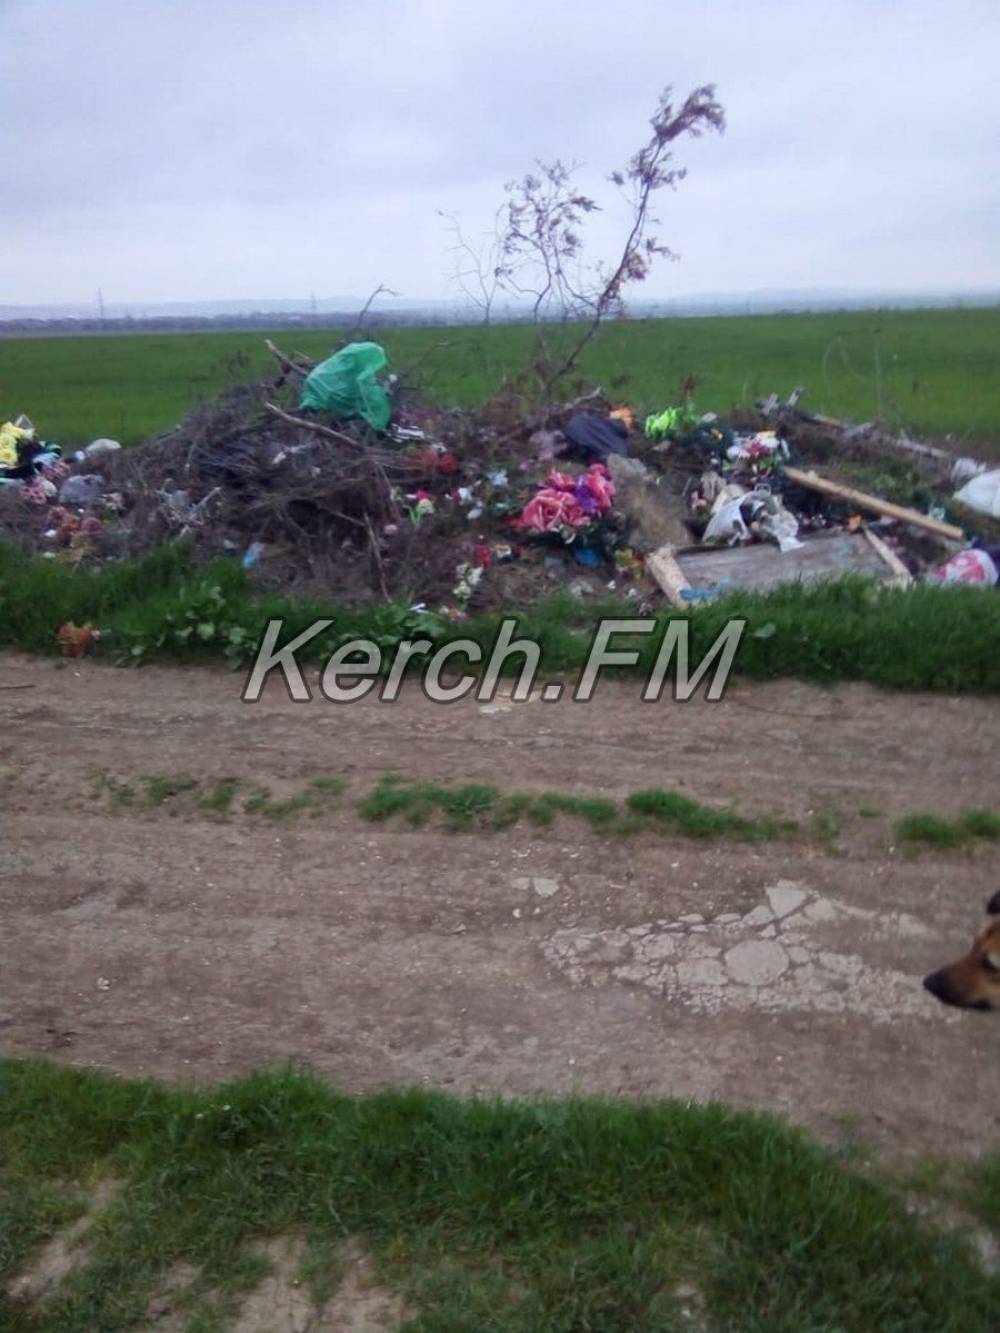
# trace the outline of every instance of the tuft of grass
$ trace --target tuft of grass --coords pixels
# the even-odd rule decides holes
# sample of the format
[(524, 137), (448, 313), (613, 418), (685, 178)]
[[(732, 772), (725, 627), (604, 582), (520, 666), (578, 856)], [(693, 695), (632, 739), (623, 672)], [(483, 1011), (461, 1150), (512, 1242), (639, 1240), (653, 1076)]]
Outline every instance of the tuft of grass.
[(879, 807), (868, 804), (864, 804), (859, 807), (858, 812), (860, 817), (868, 819), (881, 817), (883, 812)]
[(664, 828), (695, 838), (728, 837), (750, 841), (762, 841), (783, 837), (796, 830), (794, 822), (765, 819), (749, 820), (730, 811), (707, 806), (679, 793), (662, 789), (650, 789), (632, 793), (627, 799), (627, 806), (633, 814)]
[(272, 801), (270, 788), (261, 786), (255, 789), (243, 803), (244, 814), (253, 815), (260, 815), (276, 821), (294, 818), (314, 808), (315, 802), (314, 794), (309, 791), (298, 793), (281, 801)]
[(967, 1174), (967, 1180), (962, 1200), (989, 1229), (1000, 1239), (1000, 1152), (993, 1152), (984, 1155)]
[(179, 795), (191, 792), (197, 788), (198, 784), (196, 780), (182, 777), (147, 776), (143, 780), (146, 785), (147, 799), (150, 804), (162, 804)]
[(456, 788), (448, 788), (436, 783), (405, 783), (396, 775), (391, 774), (382, 778), (371, 793), (358, 804), (359, 813), (365, 818), (376, 821), (384, 821), (400, 815), (415, 827), (423, 826), (437, 811), (443, 813), (448, 827), (456, 832), (484, 826), (499, 797), (497, 787), (481, 784), (469, 784)]
[(121, 1333), (140, 1324), (150, 1294), (178, 1260), (194, 1266), (202, 1304), (191, 1309), (192, 1327), (210, 1328), (219, 1311), (263, 1272), (247, 1250), (260, 1237), (296, 1233), (310, 1237), (310, 1287), (330, 1289), (336, 1242), (353, 1235), (371, 1252), (381, 1281), (404, 1292), (415, 1330), (489, 1328), (501, 1333), (563, 1333), (590, 1328), (615, 1333), (683, 1328), (678, 1291), (696, 1287), (706, 1327), (760, 1333), (993, 1333), (1000, 1285), (981, 1271), (965, 1238), (909, 1215), (897, 1194), (883, 1182), (773, 1118), (708, 1104), (567, 1099), (536, 1102), (463, 1100), (414, 1089), (347, 1097), (301, 1072), (262, 1073), (219, 1087), (177, 1091), (33, 1060), (0, 1065), (5, 1115), (0, 1187), (0, 1293), (39, 1243), (74, 1215), (74, 1188), (111, 1173), (121, 1189), (94, 1229), (82, 1268), (44, 1308), (0, 1294), (0, 1333)]
[(959, 822), (962, 829), (969, 837), (993, 840), (1000, 839), (1000, 814), (992, 811), (973, 809), (963, 813)]
[(841, 831), (841, 820), (835, 812), (828, 810), (816, 812), (812, 819), (812, 827), (815, 837), (821, 841), (832, 844)]
[(960, 826), (940, 816), (928, 813), (915, 813), (898, 820), (895, 826), (896, 837), (900, 843), (919, 843), (945, 849), (958, 847), (965, 841)]
[(107, 783), (113, 807), (120, 808), (131, 807), (137, 799), (137, 792), (131, 784), (118, 782), (113, 779), (109, 779)]
[(754, 841), (787, 836), (796, 830), (794, 822), (763, 819), (751, 820), (703, 805), (676, 793), (657, 790), (633, 793), (627, 800), (627, 811), (611, 799), (554, 793), (515, 793), (503, 796), (496, 787), (473, 784), (452, 789), (435, 783), (408, 783), (395, 773), (383, 777), (370, 794), (357, 804), (362, 817), (381, 822), (400, 816), (416, 827), (426, 824), (435, 813), (443, 812), (448, 828), (457, 831), (477, 829), (506, 829), (523, 820), (542, 828), (550, 826), (560, 814), (583, 820), (596, 832), (626, 834), (653, 827), (697, 837), (729, 836)]
[(230, 809), (240, 784), (237, 779), (227, 778), (219, 781), (206, 793), (200, 798), (198, 803), (201, 808), (218, 813), (226, 813)]
[(615, 831), (620, 828), (622, 820), (621, 810), (614, 801), (597, 797), (580, 797), (556, 793), (516, 793), (503, 798), (493, 818), (493, 827), (500, 829), (513, 826), (523, 818), (538, 827), (549, 827), (560, 813), (582, 819), (596, 832)]
[(931, 813), (917, 812), (903, 818), (895, 824), (896, 838), (901, 845), (911, 848), (921, 846), (947, 850), (963, 847), (975, 839), (1000, 840), (1000, 815), (992, 811), (973, 809), (964, 812), (953, 820)]

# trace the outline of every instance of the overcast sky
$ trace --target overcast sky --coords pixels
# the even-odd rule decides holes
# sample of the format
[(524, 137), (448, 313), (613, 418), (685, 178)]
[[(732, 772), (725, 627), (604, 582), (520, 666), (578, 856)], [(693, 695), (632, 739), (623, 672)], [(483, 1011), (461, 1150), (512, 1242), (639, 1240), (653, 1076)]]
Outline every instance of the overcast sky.
[(701, 83), (714, 83), (729, 120), (726, 135), (681, 142), (676, 159), (690, 168), (687, 180), (662, 201), (663, 237), (681, 255), (635, 292), (648, 299), (772, 288), (832, 287), (978, 291), (1000, 288), (1000, 1), (981, 0), (409, 0), (0, 0), (0, 303), (89, 302), (99, 287), (114, 302), (362, 295), (381, 281), (412, 298), (450, 296), (448, 236), (437, 210), (458, 212), (470, 236), (480, 232), (503, 197), (503, 183), (542, 158), (576, 159), (586, 167), (580, 180), (610, 208), (590, 225), (593, 254), (610, 257), (621, 222), (604, 178), (644, 141), (660, 89), (671, 83), (679, 97)]

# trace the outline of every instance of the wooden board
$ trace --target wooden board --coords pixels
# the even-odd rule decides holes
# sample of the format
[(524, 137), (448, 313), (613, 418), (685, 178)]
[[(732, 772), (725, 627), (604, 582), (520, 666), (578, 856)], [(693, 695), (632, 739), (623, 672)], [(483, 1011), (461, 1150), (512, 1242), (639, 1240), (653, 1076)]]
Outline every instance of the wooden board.
[(843, 499), (865, 511), (874, 512), (901, 522), (922, 528), (946, 540), (964, 543), (965, 535), (961, 529), (928, 517), (914, 510), (885, 501), (852, 488), (825, 479), (812, 472), (807, 472), (786, 465), (783, 470), (788, 479), (798, 484), (824, 494)]
[(909, 581), (909, 574), (882, 541), (864, 531), (824, 533), (804, 536), (802, 547), (783, 553), (769, 542), (730, 548), (699, 547), (657, 552), (647, 559), (647, 567), (674, 605), (689, 607), (697, 604), (699, 595), (741, 589), (760, 592), (791, 581), (807, 583), (858, 573), (893, 585)]

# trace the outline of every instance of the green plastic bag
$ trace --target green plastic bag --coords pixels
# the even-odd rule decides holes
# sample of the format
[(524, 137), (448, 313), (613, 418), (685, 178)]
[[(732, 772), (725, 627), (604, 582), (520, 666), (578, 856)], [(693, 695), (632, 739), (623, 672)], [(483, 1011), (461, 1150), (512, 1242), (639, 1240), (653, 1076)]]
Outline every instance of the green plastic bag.
[(361, 417), (376, 431), (386, 430), (391, 416), (391, 405), (387, 392), (376, 380), (377, 373), (387, 365), (387, 357), (382, 347), (374, 342), (361, 342), (348, 345), (315, 367), (304, 382), (299, 408), (327, 412), (342, 418)]

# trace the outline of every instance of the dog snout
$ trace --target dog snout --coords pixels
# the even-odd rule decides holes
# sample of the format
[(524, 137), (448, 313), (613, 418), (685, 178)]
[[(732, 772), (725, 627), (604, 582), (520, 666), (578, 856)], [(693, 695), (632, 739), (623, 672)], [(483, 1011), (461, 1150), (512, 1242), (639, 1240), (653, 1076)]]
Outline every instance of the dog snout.
[(924, 988), (937, 999), (945, 1004), (962, 1007), (963, 1001), (958, 995), (949, 979), (943, 971), (938, 971), (925, 977), (923, 981)]
[(979, 996), (974, 996), (958, 988), (946, 969), (931, 974), (923, 979), (923, 987), (937, 999), (944, 1004), (965, 1009), (988, 1011), (994, 1008), (989, 999)]

